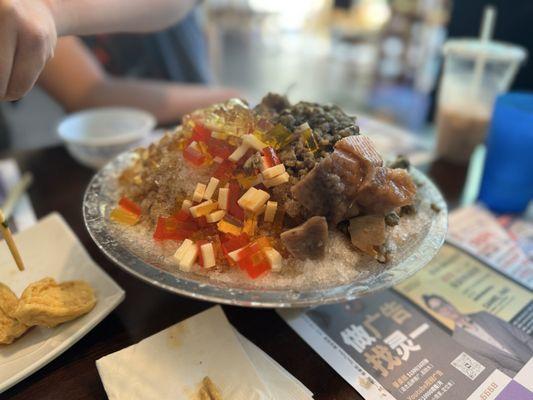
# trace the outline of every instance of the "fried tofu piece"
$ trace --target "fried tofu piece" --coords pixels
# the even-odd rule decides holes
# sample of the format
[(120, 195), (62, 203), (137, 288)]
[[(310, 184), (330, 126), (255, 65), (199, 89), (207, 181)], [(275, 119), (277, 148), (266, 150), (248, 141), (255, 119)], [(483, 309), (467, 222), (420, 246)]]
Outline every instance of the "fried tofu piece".
[(19, 301), (15, 294), (8, 287), (1, 283), (0, 284), (0, 344), (9, 344), (22, 335), (30, 328), (13, 317), (13, 313), (17, 307)]
[(14, 313), (15, 318), (26, 325), (31, 326), (36, 325), (50, 327), (54, 327), (60, 324), (74, 319), (91, 311), (96, 303), (95, 295), (93, 290), (86, 282), (80, 281), (72, 281), (59, 284), (52, 278), (45, 278), (28, 286), (24, 291)]

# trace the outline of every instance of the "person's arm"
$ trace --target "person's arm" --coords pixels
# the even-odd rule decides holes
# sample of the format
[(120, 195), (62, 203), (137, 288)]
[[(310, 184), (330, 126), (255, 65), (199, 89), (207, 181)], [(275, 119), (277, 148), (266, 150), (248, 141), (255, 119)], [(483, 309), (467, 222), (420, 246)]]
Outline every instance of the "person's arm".
[(200, 85), (191, 85), (149, 80), (115, 78), (107, 75), (93, 55), (79, 39), (72, 37), (67, 37), (59, 40), (54, 57), (46, 66), (42, 73), (38, 84), (62, 105), (69, 112), (91, 107), (108, 106), (129, 106), (144, 109), (154, 114), (161, 125), (175, 122), (183, 115), (198, 108), (233, 97), (240, 96), (236, 90), (224, 88), (212, 88)]
[(188, 13), (197, 1), (193, 0), (0, 0), (0, 100), (18, 100), (31, 89), (47, 61), (52, 57), (58, 36), (122, 32), (143, 32), (162, 29), (178, 21)]
[(101, 33), (130, 32), (145, 32), (159, 30), (169, 26), (183, 18), (193, 7), (198, 2), (195, 0), (40, 0), (47, 2), (54, 18), (59, 36), (74, 35), (87, 35)]

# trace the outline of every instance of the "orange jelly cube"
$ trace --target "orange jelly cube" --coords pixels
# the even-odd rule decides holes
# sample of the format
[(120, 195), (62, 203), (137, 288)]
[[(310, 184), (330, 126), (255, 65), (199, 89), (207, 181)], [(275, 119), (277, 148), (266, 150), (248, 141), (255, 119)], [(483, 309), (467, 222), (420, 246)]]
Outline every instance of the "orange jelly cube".
[[(246, 255), (245, 257), (239, 259), (237, 263), (241, 269), (245, 270), (250, 277), (250, 278), (254, 279), (258, 277), (272, 268), (267, 258), (263, 252), (256, 243), (251, 244), (253, 245), (248, 246), (239, 253), (239, 257)], [(258, 249), (258, 251), (253, 251)]]
[(132, 213), (136, 215), (140, 215), (141, 213), (141, 207), (125, 196), (120, 199), (119, 203), (119, 206)]

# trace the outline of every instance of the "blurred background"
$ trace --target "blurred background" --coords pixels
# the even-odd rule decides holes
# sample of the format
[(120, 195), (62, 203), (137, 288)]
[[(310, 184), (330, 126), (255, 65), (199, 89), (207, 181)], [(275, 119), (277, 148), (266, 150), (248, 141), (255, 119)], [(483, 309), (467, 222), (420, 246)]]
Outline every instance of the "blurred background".
[[(442, 46), (446, 38), (460, 36), (477, 36), (484, 6), (494, 4), (498, 9), (498, 22), (494, 35), (495, 40), (509, 41), (529, 49), (533, 48), (533, 1), (430, 0), (206, 0), (174, 31), (174, 36), (157, 33), (141, 44), (151, 50), (157, 49), (158, 78), (176, 81), (215, 84), (238, 89), (253, 105), (268, 91), (287, 94), (291, 101), (305, 100), (338, 104), (350, 113), (368, 115), (402, 127), (420, 136), (421, 140), (432, 140), (436, 88), (441, 68)], [(4, 148), (25, 149), (51, 145), (59, 142), (55, 132), (57, 122), (64, 114), (64, 110), (41, 90), (36, 88), (20, 102), (0, 105), (0, 146)], [(126, 60), (127, 68), (116, 63), (112, 57), (115, 44), (100, 38), (88, 38), (85, 42), (109, 73), (146, 77), (148, 71), (142, 57), (123, 52), (122, 61)], [(527, 61), (514, 82), (513, 89), (533, 90), (533, 68)], [(137, 40), (139, 35), (119, 35), (117, 41)], [(178, 51), (179, 65), (169, 55)]]

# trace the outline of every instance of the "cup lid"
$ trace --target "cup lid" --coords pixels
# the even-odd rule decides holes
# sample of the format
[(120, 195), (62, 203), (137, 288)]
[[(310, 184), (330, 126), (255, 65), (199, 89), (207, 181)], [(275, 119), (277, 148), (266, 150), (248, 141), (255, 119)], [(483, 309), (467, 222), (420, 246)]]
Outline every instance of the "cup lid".
[(523, 47), (504, 42), (494, 41), (483, 42), (479, 39), (465, 38), (448, 40), (443, 47), (443, 54), (447, 56), (452, 55), (461, 56), (467, 58), (478, 58), (480, 55), (489, 60), (499, 61), (516, 62), (520, 63), (527, 57), (527, 51)]

